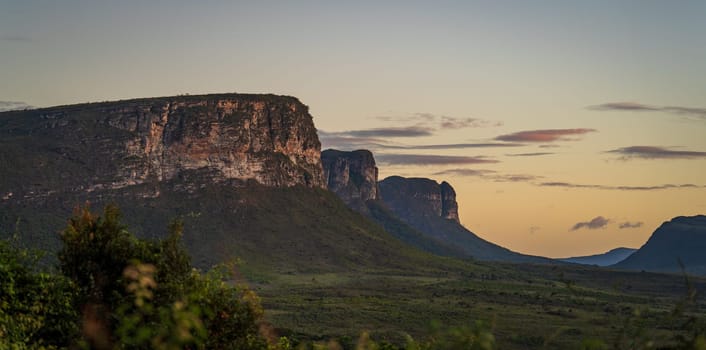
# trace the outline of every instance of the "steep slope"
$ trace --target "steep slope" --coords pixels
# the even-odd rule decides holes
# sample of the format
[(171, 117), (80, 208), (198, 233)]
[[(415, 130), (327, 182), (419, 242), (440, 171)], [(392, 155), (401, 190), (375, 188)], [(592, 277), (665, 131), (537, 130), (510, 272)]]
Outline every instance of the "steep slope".
[(607, 266), (615, 264), (623, 260), (636, 251), (637, 249), (630, 248), (620, 247), (611, 250), (605, 253), (587, 256), (573, 257), (558, 259), (562, 261), (586, 265)]
[(687, 217), (676, 217), (660, 226), (640, 249), (622, 261), (614, 265), (615, 268), (664, 272), (681, 272), (680, 262), (683, 263), (685, 270), (690, 273), (706, 275), (706, 227), (706, 215)]
[(0, 113), (0, 235), (6, 236), (18, 229), (20, 239), (28, 245), (53, 250), (58, 249), (58, 234), (75, 206), (90, 201), (96, 211), (110, 202), (120, 205), (131, 230), (143, 237), (162, 237), (170, 220), (181, 216), (186, 225), (184, 239), (198, 266), (204, 267), (232, 258), (240, 258), (259, 271), (334, 271), (370, 268), (404, 268), (442, 264), (441, 260), (410, 247), (392, 237), (379, 226), (347, 208), (339, 199), (325, 189), (320, 157), (320, 145), (308, 108), (295, 98), (285, 96), (222, 94), (216, 95), (168, 97), (65, 106), (34, 110)]
[(397, 176), (391, 176), (379, 182), (380, 193), (382, 201), (391, 212), (403, 221), (427, 236), (459, 249), (465, 253), (477, 259), (498, 261), (552, 263), (556, 261), (550, 259), (525, 255), (514, 252), (489, 242), (479, 237), (460, 224), (454, 190), (447, 182), (440, 184), (433, 180), (424, 178), (405, 178)]
[(344, 151), (329, 149), (322, 152), (321, 157), (325, 180), (330, 191), (334, 193), (350, 208), (364, 215), (380, 225), (390, 234), (401, 241), (425, 251), (444, 256), (467, 258), (468, 254), (457, 248), (426, 236), (399, 219), (387, 209), (379, 198), (378, 179), (378, 170), (372, 153), (368, 150)]
[(378, 170), (375, 161), (371, 152), (366, 150), (359, 150), (348, 152), (329, 149), (321, 152), (321, 160), (325, 179), (328, 189), (335, 193), (351, 208), (360, 212), (367, 212), (367, 201), (378, 199), (378, 187), (377, 183), (378, 175)]

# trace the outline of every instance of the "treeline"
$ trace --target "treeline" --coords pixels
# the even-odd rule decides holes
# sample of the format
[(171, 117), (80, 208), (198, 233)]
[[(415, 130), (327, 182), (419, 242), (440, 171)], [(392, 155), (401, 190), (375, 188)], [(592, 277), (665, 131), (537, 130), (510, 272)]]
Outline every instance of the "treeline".
[(172, 349), (195, 348), (220, 349), (266, 349), (269, 345), (259, 331), (262, 310), (255, 294), (246, 288), (239, 288), (226, 283), (226, 267), (221, 267), (204, 274), (192, 268), (191, 261), (181, 242), (182, 226), (178, 221), (170, 225), (168, 237), (160, 241), (150, 241), (135, 238), (120, 221), (119, 209), (108, 205), (101, 216), (92, 214), (88, 208), (77, 209), (60, 236), (64, 246), (58, 254), (58, 270), (53, 273), (37, 267), (38, 255), (12, 245), (11, 241), (0, 241), (0, 349), (60, 349), (64, 348), (119, 349)]
[[(206, 273), (195, 270), (181, 240), (183, 226), (178, 220), (170, 224), (167, 238), (157, 241), (138, 239), (127, 231), (117, 207), (108, 205), (100, 215), (93, 214), (88, 207), (77, 208), (61, 235), (62, 247), (58, 254), (58, 265), (50, 268), (39, 266), (40, 254), (18, 247), (13, 240), (0, 240), (0, 349), (236, 349), (289, 350), (293, 349), (368, 350), (495, 349), (496, 343), (492, 328), (480, 321), (467, 327), (435, 327), (422, 341), (407, 337), (404, 345), (375, 342), (364, 332), (357, 341), (337, 341), (301, 342), (283, 337), (277, 337), (263, 318), (263, 311), (257, 296), (252, 290), (232, 283), (232, 265), (221, 265)], [(706, 350), (706, 327), (700, 314), (689, 311), (694, 304), (697, 292), (690, 287), (688, 296), (676, 306), (666, 327), (673, 329), (677, 335), (669, 348)], [(619, 336), (612, 343), (588, 338), (576, 346), (582, 349), (651, 349), (656, 345), (649, 330), (642, 325), (637, 314), (622, 325)], [(548, 346), (546, 340), (537, 346)]]

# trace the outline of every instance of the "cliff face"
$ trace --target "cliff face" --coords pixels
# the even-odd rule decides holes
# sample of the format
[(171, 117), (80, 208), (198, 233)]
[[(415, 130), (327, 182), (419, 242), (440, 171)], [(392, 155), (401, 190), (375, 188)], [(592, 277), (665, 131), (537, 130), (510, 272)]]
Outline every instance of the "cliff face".
[(383, 194), (383, 201), (391, 208), (405, 213), (402, 217), (414, 215), (421, 215), (427, 217), (435, 217), (452, 220), (459, 224), (458, 205), (456, 201), (456, 194), (451, 185), (446, 182), (439, 184), (433, 180), (425, 178), (404, 178), (397, 176), (391, 176), (380, 182), (380, 187)]
[[(0, 114), (0, 145), (10, 152), (5, 160), (23, 166), (36, 168), (36, 178), (27, 180), (25, 172), (3, 174), (7, 180), (0, 183), (1, 194), (24, 192), (28, 196), (45, 194), (60, 187), (81, 191), (111, 189), (178, 178), (196, 172), (210, 181), (254, 180), (266, 186), (285, 187), (300, 185), (325, 188), (320, 159), (320, 144), (308, 108), (295, 98), (285, 96), (222, 94), (214, 95), (166, 97), (57, 107)], [(31, 144), (35, 153), (22, 148), (22, 143)], [(49, 174), (62, 180), (43, 178), (42, 174)]]
[(446, 182), (440, 184), (433, 180), (424, 178), (405, 178), (397, 176), (391, 176), (379, 182), (379, 190), (381, 201), (392, 214), (428, 238), (435, 240), (449, 247), (460, 250), (464, 254), (480, 260), (549, 263), (554, 262), (549, 259), (519, 254), (487, 241), (470, 231), (460, 224), (455, 192), (451, 185)]
[(685, 270), (690, 273), (706, 275), (706, 230), (706, 216), (700, 215), (689, 217), (677, 217), (661, 225), (641, 248), (614, 266), (620, 268), (652, 271), (675, 272), (681, 272), (680, 261), (684, 266)]
[(378, 186), (377, 184), (378, 172), (372, 153), (366, 150), (360, 150), (347, 152), (329, 149), (322, 152), (321, 155), (324, 177), (326, 181), (328, 189), (337, 194), (348, 206), (360, 211), (364, 211), (365, 203), (370, 200), (378, 199)]

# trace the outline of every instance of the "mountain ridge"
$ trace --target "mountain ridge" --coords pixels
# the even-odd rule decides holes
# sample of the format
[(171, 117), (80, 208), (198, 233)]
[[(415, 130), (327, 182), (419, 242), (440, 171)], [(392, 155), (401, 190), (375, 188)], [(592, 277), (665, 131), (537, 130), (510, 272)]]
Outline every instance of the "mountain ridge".
[(694, 216), (679, 216), (663, 223), (656, 229), (644, 245), (627, 258), (610, 267), (622, 269), (678, 273), (682, 271), (695, 274), (706, 275), (706, 254), (702, 253), (706, 250), (706, 215), (698, 215)]

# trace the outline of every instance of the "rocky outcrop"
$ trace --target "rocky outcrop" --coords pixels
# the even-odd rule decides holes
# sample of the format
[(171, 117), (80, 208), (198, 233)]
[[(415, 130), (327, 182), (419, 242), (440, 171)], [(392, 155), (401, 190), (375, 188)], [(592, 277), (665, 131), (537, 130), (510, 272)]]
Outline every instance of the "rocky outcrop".
[(458, 205), (456, 201), (456, 195), (455, 191), (451, 185), (445, 181), (440, 184), (441, 200), (441, 217), (455, 221), (460, 223), (458, 212)]
[(682, 264), (685, 270), (690, 273), (706, 275), (706, 226), (706, 216), (702, 215), (687, 217), (677, 217), (663, 224), (656, 230), (642, 247), (624, 260), (612, 266), (618, 268), (664, 272), (681, 272)]
[(406, 178), (398, 176), (391, 176), (379, 182), (379, 190), (381, 201), (391, 214), (422, 234), (427, 238), (434, 240), (448, 247), (459, 250), (465, 255), (481, 260), (547, 263), (554, 263), (550, 259), (520, 254), (487, 241), (473, 233), (460, 224), (455, 192), (451, 185), (446, 182), (440, 184), (433, 180), (425, 178)]
[[(287, 187), (298, 185), (324, 188), (325, 184), (320, 159), (320, 145), (308, 107), (293, 97), (269, 95), (218, 94), (212, 95), (164, 97), (57, 107), (0, 114), (0, 144), (8, 146), (8, 155), (18, 167), (37, 168), (34, 172), (18, 170), (25, 178), (4, 174), (12, 180), (1, 184), (1, 192), (37, 195), (59, 188), (80, 191), (95, 191), (165, 181), (197, 173), (209, 182), (239, 181), (244, 182), (253, 180), (266, 186)], [(31, 145), (34, 152), (22, 148), (24, 143)]]
[(410, 215), (414, 212), (418, 215), (448, 219), (459, 223), (458, 206), (456, 199), (456, 194), (452, 186), (445, 181), (440, 184), (433, 180), (425, 178), (405, 178), (397, 176), (391, 176), (380, 182), (381, 193), (383, 193), (383, 199), (386, 204), (391, 207), (406, 212)]
[(378, 186), (377, 184), (378, 172), (375, 161), (371, 152), (367, 150), (360, 150), (348, 152), (330, 149), (321, 152), (321, 158), (324, 176), (328, 189), (335, 193), (350, 207), (359, 211), (366, 211), (366, 201), (378, 199)]

